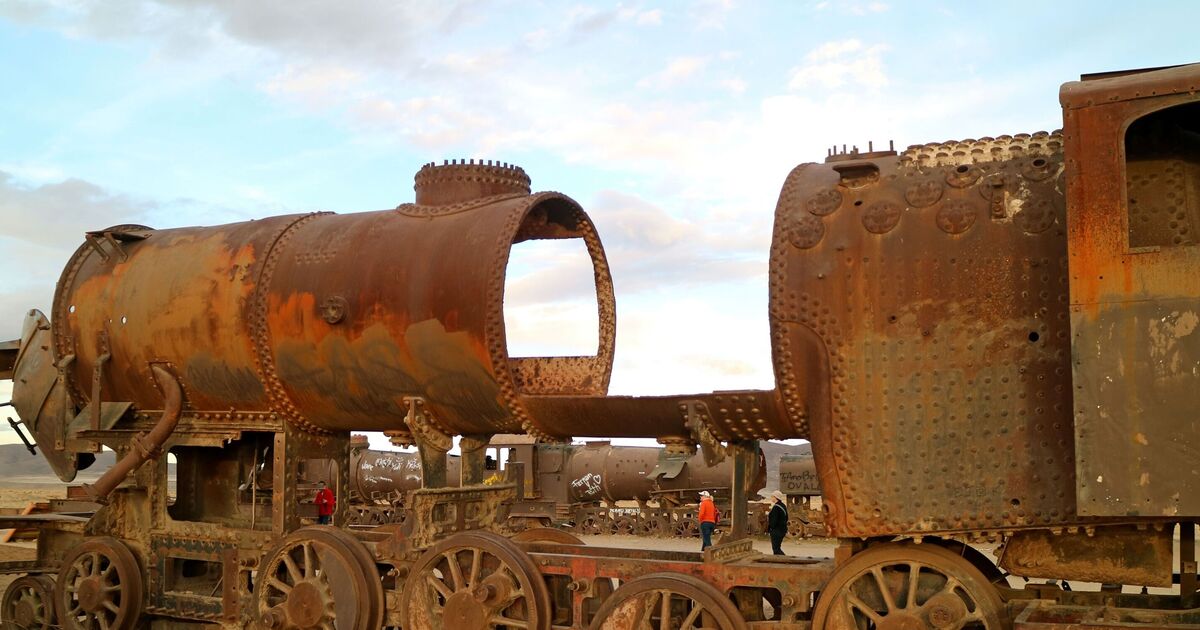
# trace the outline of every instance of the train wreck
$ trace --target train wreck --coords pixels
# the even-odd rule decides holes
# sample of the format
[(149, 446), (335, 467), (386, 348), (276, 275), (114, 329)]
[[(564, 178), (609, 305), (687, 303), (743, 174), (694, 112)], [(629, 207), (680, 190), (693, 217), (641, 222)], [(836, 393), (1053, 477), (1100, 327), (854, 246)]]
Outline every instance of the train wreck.
[[(504, 480), (510, 467), (517, 466), (524, 483), (515, 501), (507, 506), (509, 527), (520, 529), (533, 526), (568, 528), (580, 535), (601, 533), (697, 537), (700, 528), (695, 512), (695, 497), (703, 490), (716, 496), (722, 514), (728, 514), (732, 461), (727, 459), (714, 466), (706, 466), (701, 453), (690, 457), (672, 456), (661, 448), (612, 445), (606, 442), (589, 442), (582, 444), (545, 444), (520, 436), (499, 435), (489, 441), (484, 467), (492, 482)], [(377, 525), (404, 521), (408, 516), (403, 502), (408, 492), (423, 487), (418, 454), (369, 449), (365, 436), (355, 436), (351, 440), (348, 525)], [(822, 532), (821, 514), (810, 507), (811, 498), (821, 496), (811, 453), (799, 446), (797, 453), (780, 458), (781, 488), (794, 506), (791, 533), (800, 537)], [(760, 449), (747, 491), (761, 494), (765, 486), (767, 461)], [(767, 504), (751, 504), (746, 522), (752, 534), (764, 533)], [(302, 486), (335, 479), (336, 471), (327, 466), (302, 476)], [(460, 459), (453, 455), (448, 460), (448, 485), (457, 486), (460, 473)]]
[[(796, 167), (784, 182), (776, 208), (770, 256), (769, 316), (776, 388), (651, 397), (608, 396), (615, 336), (615, 295), (600, 237), (581, 205), (559, 192), (532, 193), (530, 177), (513, 165), (474, 161), (426, 165), (416, 175), (414, 202), (373, 213), (291, 215), (221, 226), (160, 230), (125, 224), (90, 232), (62, 272), (50, 317), (30, 310), (20, 341), (0, 348), (24, 429), (64, 481), (89, 465), (102, 446), (118, 452), (118, 462), (87, 489), (100, 508), (93, 516), (0, 517), (0, 527), (38, 525), (37, 560), (0, 566), (20, 575), (0, 604), (6, 623), (40, 629), (237, 628), (371, 630), (378, 628), (647, 628), (929, 629), (1184, 628), (1197, 619), (1196, 391), (1200, 375), (1200, 249), (1200, 65), (1084, 77), (1061, 88), (1063, 130), (918, 145), (900, 151), (842, 152)], [(590, 546), (558, 528), (512, 529), (505, 512), (527, 497), (529, 468), (488, 483), (486, 445), (500, 433), (521, 433), (550, 445), (578, 436), (655, 438), (674, 455), (729, 463), (730, 527), (718, 544), (701, 553)], [(591, 262), (598, 309), (597, 348), (590, 356), (510, 358), (502, 309), (509, 250), (527, 239), (581, 239)], [(405, 494), (410, 519), (374, 527), (348, 527), (349, 507), (339, 502), (332, 527), (302, 526), (297, 500), (302, 461), (350, 471), (350, 431), (380, 431), (419, 450), (422, 486)], [(810, 439), (826, 528), (839, 542), (833, 560), (763, 556), (750, 545), (747, 502), (757, 473), (758, 439)], [(461, 435), (456, 485), (446, 454)], [(165, 452), (178, 462), (177, 487), (169, 488)], [(991, 543), (1000, 549), (995, 562), (976, 546)], [(346, 497), (348, 473), (332, 481)]]

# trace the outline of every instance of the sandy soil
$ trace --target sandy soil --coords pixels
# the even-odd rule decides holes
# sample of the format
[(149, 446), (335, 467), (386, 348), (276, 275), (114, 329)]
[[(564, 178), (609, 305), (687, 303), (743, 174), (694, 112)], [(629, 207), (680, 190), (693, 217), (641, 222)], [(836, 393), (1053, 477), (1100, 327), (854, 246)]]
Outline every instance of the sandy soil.
[(0, 508), (24, 508), (31, 502), (45, 501), (50, 498), (66, 498), (66, 484), (58, 483), (51, 483), (43, 479), (33, 478), (15, 478), (5, 480), (0, 488)]
[[(626, 535), (595, 535), (581, 537), (588, 546), (609, 547), (650, 547), (657, 550), (670, 551), (699, 551), (701, 542), (699, 538), (644, 538)], [(823, 538), (811, 538), (802, 540), (785, 540), (781, 547), (788, 556), (822, 558), (832, 558), (836, 540)], [(768, 554), (772, 553), (769, 539), (763, 537), (754, 539), (754, 550)]]

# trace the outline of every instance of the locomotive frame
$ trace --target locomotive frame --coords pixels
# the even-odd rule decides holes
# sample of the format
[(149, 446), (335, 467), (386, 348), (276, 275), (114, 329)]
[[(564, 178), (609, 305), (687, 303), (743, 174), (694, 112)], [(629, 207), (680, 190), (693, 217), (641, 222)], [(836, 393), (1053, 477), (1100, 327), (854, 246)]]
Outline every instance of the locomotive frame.
[[(308, 215), (215, 229), (154, 230), (125, 225), (93, 233), (63, 273), (52, 321), (32, 311), (19, 344), (0, 348), (15, 380), (14, 403), (45, 457), (65, 479), (103, 444), (120, 459), (90, 490), (105, 506), (89, 519), (55, 516), (0, 519), (0, 527), (40, 523), (37, 561), (0, 565), (22, 575), (0, 601), (4, 618), (25, 628), (246, 627), (364, 630), (382, 627), (745, 628), (881, 629), (1191, 627), (1198, 617), (1193, 456), (1200, 286), (1192, 228), (1200, 209), (1199, 65), (1083, 78), (1062, 88), (1064, 131), (835, 155), (792, 171), (780, 195), (771, 254), (771, 319), (777, 390), (650, 398), (605, 397), (613, 344), (612, 290), (599, 240), (581, 207), (558, 193), (530, 194), (524, 173), (507, 165), (457, 164), (421, 169), (416, 205), (354, 218)], [(506, 535), (499, 506), (515, 498), (516, 484), (483, 485), (485, 436), (514, 428), (551, 441), (585, 428), (592, 435), (655, 436), (672, 449), (733, 457), (734, 530), (704, 554), (589, 547), (554, 529)], [(595, 357), (509, 359), (498, 314), (508, 247), (520, 239), (582, 237), (596, 272), (601, 328)], [(411, 493), (412, 526), (349, 531), (342, 505), (332, 527), (299, 527), (295, 497), (298, 461), (325, 457), (347, 471), (350, 429), (384, 429), (419, 446), (426, 488)], [(757, 555), (743, 534), (747, 483), (755, 439), (807, 436), (813, 443), (827, 525), (840, 540), (833, 561)], [(328, 263), (347, 253), (387, 256), (405, 281), (382, 288)], [(452, 434), (464, 435), (460, 488), (445, 488), (446, 454)], [(195, 283), (143, 262), (182, 251)], [(180, 490), (171, 504), (163, 449), (179, 458)], [(999, 568), (969, 544), (987, 539), (1002, 543)], [(1178, 594), (1126, 593), (1121, 586), (1170, 587)], [(1066, 581), (1099, 581), (1100, 592), (1068, 591)], [(219, 301), (194, 313), (182, 308), (201, 294)], [(1005, 574), (1055, 582), (1013, 588)], [(142, 281), (171, 291), (135, 295)], [(333, 279), (356, 290), (333, 295)], [(461, 279), (452, 289), (433, 280)]]

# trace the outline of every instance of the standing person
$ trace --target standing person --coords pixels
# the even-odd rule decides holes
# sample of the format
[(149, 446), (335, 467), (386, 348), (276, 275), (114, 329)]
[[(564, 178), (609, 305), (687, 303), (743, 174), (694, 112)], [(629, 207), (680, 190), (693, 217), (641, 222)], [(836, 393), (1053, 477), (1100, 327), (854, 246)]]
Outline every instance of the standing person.
[(712, 545), (711, 537), (716, 525), (718, 518), (718, 513), (711, 494), (705, 490), (700, 493), (701, 500), (698, 515), (702, 537), (702, 551)]
[(332, 492), (326, 485), (324, 481), (318, 481), (318, 489), (315, 496), (314, 501), (317, 507), (318, 515), (318, 524), (326, 525), (331, 523), (332, 516), (336, 502), (336, 498)]
[(774, 555), (785, 555), (781, 548), (781, 544), (788, 531), (789, 514), (786, 505), (785, 495), (780, 490), (774, 490), (771, 495), (773, 502), (769, 512), (767, 529), (769, 534)]

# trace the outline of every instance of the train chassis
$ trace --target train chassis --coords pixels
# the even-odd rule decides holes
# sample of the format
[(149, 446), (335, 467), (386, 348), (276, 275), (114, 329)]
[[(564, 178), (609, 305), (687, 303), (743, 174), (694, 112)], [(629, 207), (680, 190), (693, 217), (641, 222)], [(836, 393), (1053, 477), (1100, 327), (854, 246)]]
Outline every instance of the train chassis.
[[(165, 456), (140, 469), (91, 520), (68, 516), (9, 517), (0, 527), (40, 521), (37, 561), (3, 563), (3, 572), (25, 574), (10, 585), (0, 604), (5, 623), (24, 629), (111, 630), (213, 626), (236, 628), (365, 630), (382, 627), (425, 628), (723, 628), (876, 628), (903, 629), (1188, 626), (1195, 617), (1195, 558), (1188, 556), (1193, 527), (1182, 527), (1181, 595), (1124, 594), (1110, 585), (1097, 592), (1070, 591), (1067, 585), (1030, 584), (1019, 590), (979, 550), (951, 539), (842, 540), (833, 560), (768, 556), (753, 551), (740, 518), (721, 542), (703, 553), (595, 547), (558, 528), (533, 528), (514, 534), (507, 527), (503, 506), (517, 496), (517, 483), (420, 489), (408, 497), (414, 517), (402, 524), (358, 528), (301, 526), (294, 478), (299, 460), (332, 454), (345, 466), (348, 436), (312, 436), (281, 425), (275, 433), (247, 432), (231, 442), (218, 432), (193, 431), (169, 445), (178, 460), (178, 490), (172, 502)], [(133, 440), (91, 434), (127, 453)], [(745, 501), (745, 484), (734, 475), (734, 502)], [(348, 519), (344, 506), (334, 517), (339, 526)], [(1139, 532), (1151, 538), (1166, 526)], [(464, 478), (482, 473), (465, 466)], [(1090, 535), (1103, 539), (1107, 533), (1100, 527)], [(734, 448), (734, 458), (754, 451)]]

